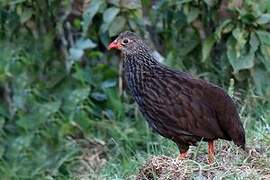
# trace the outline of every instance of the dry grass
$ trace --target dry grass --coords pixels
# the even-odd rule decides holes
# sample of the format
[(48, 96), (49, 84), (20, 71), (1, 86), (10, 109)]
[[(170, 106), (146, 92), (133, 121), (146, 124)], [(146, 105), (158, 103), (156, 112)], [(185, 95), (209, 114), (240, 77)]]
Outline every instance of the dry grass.
[(100, 171), (102, 168), (106, 163), (106, 159), (104, 143), (102, 142), (92, 141), (88, 141), (82, 145), (83, 149), (82, 150), (82, 154), (79, 158), (78, 164), (74, 166), (73, 170), (72, 171), (74, 179), (79, 180), (81, 180), (100, 179)]
[(154, 156), (149, 159), (140, 169), (139, 173), (136, 178), (136, 180), (152, 180), (156, 179), (160, 180), (164, 180), (171, 179), (169, 180), (194, 179), (220, 179), (224, 178), (235, 179), (270, 179), (270, 158), (266, 156), (269, 149), (265, 148), (248, 148), (247, 153), (231, 144), (226, 142), (218, 143), (216, 159), (215, 163), (211, 165), (207, 164), (207, 156), (206, 151), (204, 152), (196, 153), (198, 152), (195, 148), (195, 152), (191, 152), (188, 159), (184, 160), (178, 160), (174, 158), (165, 156)]

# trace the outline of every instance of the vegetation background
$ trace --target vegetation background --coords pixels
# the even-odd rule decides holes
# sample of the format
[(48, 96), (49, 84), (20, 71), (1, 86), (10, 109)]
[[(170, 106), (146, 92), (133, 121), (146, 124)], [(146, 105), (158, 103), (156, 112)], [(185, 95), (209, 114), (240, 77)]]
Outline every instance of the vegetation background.
[[(166, 1), (156, 0), (7, 0), (1, 0), (0, 5), (0, 166), (0, 179), (132, 179), (140, 167), (150, 155), (165, 154), (175, 158), (178, 152), (176, 146), (171, 142), (151, 132), (139, 112), (132, 99), (124, 92), (119, 67), (119, 55), (114, 52), (108, 52), (106, 48), (109, 42), (123, 30), (132, 30), (146, 38), (159, 54), (158, 59), (169, 66), (192, 73), (194, 76), (208, 80), (225, 88), (238, 104), (240, 114), (246, 130), (248, 146), (263, 148), (265, 156), (269, 158), (270, 152), (270, 0), (253, 0), (170, 0)], [(221, 177), (235, 177), (234, 173), (221, 175)]]

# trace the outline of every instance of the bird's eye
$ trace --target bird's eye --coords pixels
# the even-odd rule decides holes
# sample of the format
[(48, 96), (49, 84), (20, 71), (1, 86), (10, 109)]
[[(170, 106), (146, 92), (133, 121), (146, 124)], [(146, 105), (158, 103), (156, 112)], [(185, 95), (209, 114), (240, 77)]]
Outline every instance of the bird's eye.
[(123, 42), (125, 44), (126, 44), (130, 41), (128, 39), (124, 39)]

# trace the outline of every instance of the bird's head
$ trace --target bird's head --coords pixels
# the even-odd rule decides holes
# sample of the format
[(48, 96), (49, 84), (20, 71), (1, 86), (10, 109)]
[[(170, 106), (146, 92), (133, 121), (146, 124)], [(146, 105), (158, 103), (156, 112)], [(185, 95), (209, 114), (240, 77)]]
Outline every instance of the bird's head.
[(125, 32), (120, 33), (116, 39), (112, 42), (109, 44), (108, 49), (115, 49), (119, 50), (124, 54), (126, 55), (131, 54), (135, 54), (139, 52), (148, 51), (149, 49), (148, 47), (141, 38), (134, 33), (129, 31), (125, 31)]

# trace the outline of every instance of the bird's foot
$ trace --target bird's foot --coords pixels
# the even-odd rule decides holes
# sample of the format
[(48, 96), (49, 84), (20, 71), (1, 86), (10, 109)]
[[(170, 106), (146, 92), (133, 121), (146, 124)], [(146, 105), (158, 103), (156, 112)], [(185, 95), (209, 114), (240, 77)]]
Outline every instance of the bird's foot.
[(179, 154), (177, 158), (177, 160), (182, 160), (186, 159), (187, 155), (187, 152), (183, 152)]
[(208, 154), (208, 164), (213, 164), (215, 160), (215, 158), (214, 154)]

